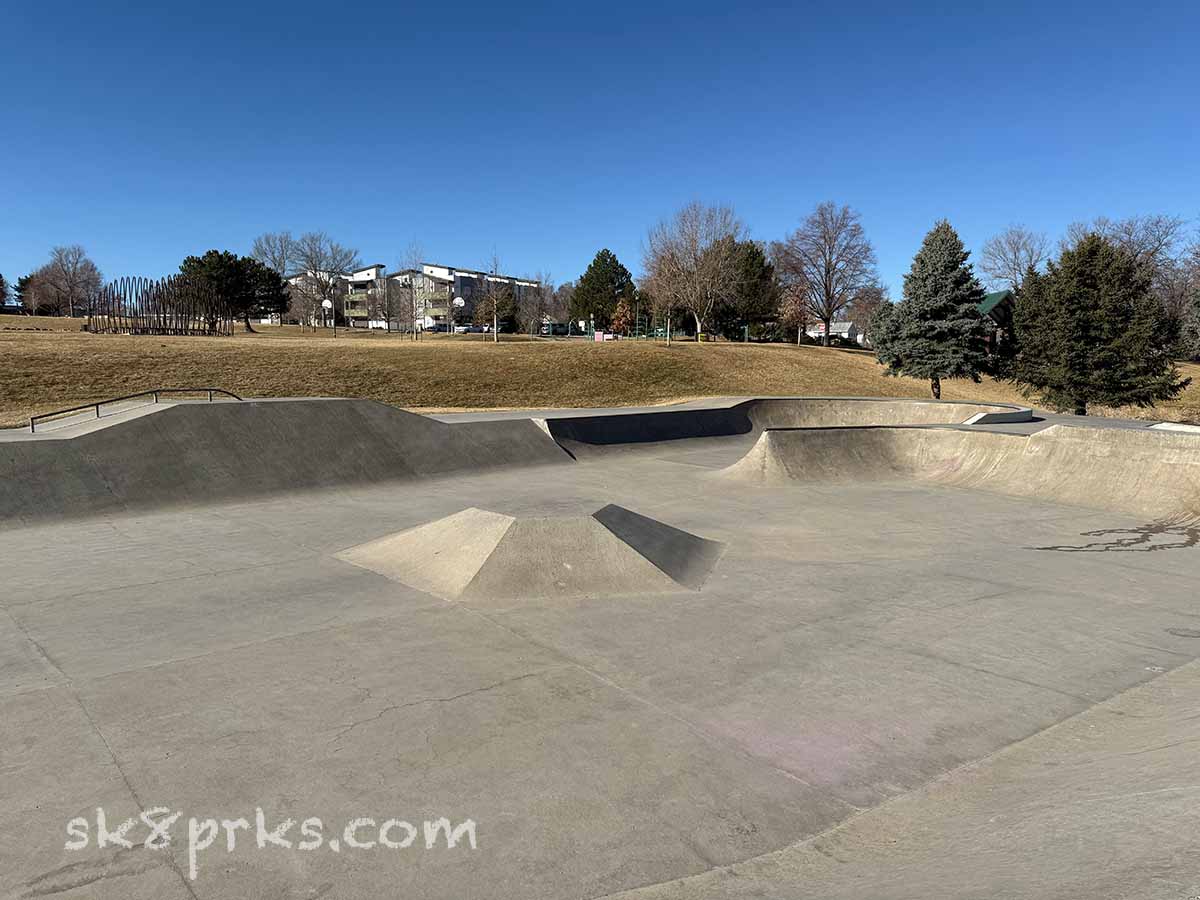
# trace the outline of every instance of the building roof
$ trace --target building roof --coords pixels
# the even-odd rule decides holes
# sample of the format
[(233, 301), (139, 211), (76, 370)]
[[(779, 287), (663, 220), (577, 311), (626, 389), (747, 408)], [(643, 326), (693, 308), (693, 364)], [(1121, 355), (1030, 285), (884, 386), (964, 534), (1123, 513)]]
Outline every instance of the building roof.
[(984, 315), (989, 315), (1000, 305), (1010, 299), (1014, 291), (1006, 289), (987, 293), (983, 299), (977, 306), (980, 313)]
[(444, 269), (457, 274), (485, 277), (490, 277), (525, 283), (533, 285), (537, 285), (541, 283), (534, 279), (517, 276), (494, 273), (451, 266), (435, 263), (425, 262), (421, 265)]
[[(833, 321), (830, 325), (830, 334), (847, 334), (856, 327), (853, 322), (844, 320), (842, 321)], [(823, 323), (815, 322), (808, 326), (808, 330), (819, 330), (823, 328)]]

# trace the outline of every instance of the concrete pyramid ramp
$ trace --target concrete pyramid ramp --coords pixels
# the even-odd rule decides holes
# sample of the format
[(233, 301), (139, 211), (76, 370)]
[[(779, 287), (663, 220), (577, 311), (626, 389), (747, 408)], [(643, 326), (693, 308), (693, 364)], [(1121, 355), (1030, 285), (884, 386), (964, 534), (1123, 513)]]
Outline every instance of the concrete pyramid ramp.
[(337, 554), (337, 558), (449, 600), (461, 596), (515, 520), (508, 516), (476, 508), (469, 508), (451, 516), (348, 549)]
[(699, 589), (724, 550), (723, 543), (705, 539), (611, 503), (594, 513), (593, 517), (612, 533), (631, 546), (682, 585), (694, 589)]
[(480, 605), (524, 598), (575, 597), (668, 592), (699, 588), (724, 549), (721, 543), (704, 539), (612, 504), (591, 516), (518, 518), (474, 508), (340, 552), (337, 558), (445, 599), (466, 601)]

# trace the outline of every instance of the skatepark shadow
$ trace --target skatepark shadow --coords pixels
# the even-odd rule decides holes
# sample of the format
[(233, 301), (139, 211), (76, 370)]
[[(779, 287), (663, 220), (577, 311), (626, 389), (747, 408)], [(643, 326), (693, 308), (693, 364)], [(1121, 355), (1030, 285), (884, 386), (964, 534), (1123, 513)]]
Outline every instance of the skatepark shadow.
[(1095, 530), (1081, 533), (1080, 537), (1091, 537), (1104, 539), (1077, 545), (1065, 545), (1029, 548), (1041, 551), (1078, 552), (1147, 552), (1190, 548), (1200, 544), (1200, 523), (1193, 521), (1165, 521), (1133, 527)]

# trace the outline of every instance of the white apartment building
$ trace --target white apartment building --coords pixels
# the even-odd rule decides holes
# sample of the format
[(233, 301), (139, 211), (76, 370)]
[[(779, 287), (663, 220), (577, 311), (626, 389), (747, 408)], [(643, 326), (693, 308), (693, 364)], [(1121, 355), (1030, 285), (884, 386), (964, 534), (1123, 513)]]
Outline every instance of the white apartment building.
[(386, 267), (381, 264), (374, 264), (356, 270), (343, 277), (346, 282), (346, 293), (343, 306), (343, 314), (348, 323), (355, 324), (370, 323), (372, 319), (379, 319), (379, 327), (386, 327), (386, 322), (382, 318), (383, 303), (372, 302), (386, 286), (385, 279)]
[(457, 322), (468, 321), (473, 316), (476, 301), (486, 293), (488, 283), (509, 285), (518, 303), (526, 291), (539, 288), (541, 282), (510, 276), (423, 262), (420, 268), (400, 271), (387, 277), (402, 288), (402, 296), (412, 296), (415, 301), (417, 326), (429, 330), (444, 330), (452, 327), (452, 319)]
[[(389, 317), (393, 327), (408, 327), (414, 320), (419, 330), (446, 330), (452, 327), (451, 321), (466, 322), (473, 316), (476, 300), (486, 292), (489, 283), (510, 285), (518, 303), (526, 290), (541, 287), (538, 281), (424, 262), (419, 269), (410, 269), (388, 274), (383, 264), (372, 264), (338, 276), (343, 286), (333, 301), (338, 320), (352, 327), (387, 328)], [(301, 285), (312, 273), (302, 273), (286, 276), (290, 285)], [(332, 317), (325, 319), (317, 312), (315, 324), (332, 324)]]
[[(380, 263), (353, 270), (349, 273), (339, 273), (333, 276), (338, 281), (332, 301), (338, 321), (350, 324), (366, 324), (374, 311), (375, 304), (371, 302), (385, 284), (386, 267)], [(322, 292), (317, 283), (324, 284), (328, 277), (326, 273), (318, 273), (322, 276), (318, 280), (315, 272), (307, 271), (284, 276), (286, 283), (293, 288), (302, 288), (308, 281), (310, 290), (315, 294)], [(311, 325), (332, 325), (333, 316), (324, 314), (321, 309), (313, 309)], [(269, 320), (263, 319), (262, 324), (272, 324)]]

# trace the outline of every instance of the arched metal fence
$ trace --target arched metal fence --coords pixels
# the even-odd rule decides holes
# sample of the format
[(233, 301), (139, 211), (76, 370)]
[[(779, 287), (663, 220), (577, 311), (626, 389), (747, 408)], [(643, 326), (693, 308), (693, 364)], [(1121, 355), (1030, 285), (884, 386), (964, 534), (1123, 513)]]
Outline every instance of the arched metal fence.
[(88, 318), (88, 331), (100, 333), (148, 334), (157, 335), (231, 335), (233, 331), (233, 313), (228, 303), (205, 283), (182, 275), (173, 275), (158, 280), (142, 277), (124, 277), (111, 282), (100, 290), (93, 300)]

